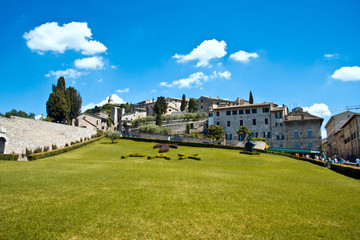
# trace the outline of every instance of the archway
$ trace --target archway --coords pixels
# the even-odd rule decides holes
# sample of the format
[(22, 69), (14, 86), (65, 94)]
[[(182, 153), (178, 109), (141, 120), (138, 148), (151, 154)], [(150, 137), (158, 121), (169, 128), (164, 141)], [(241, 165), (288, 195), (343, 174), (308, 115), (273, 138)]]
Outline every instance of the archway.
[(0, 154), (4, 153), (5, 151), (5, 145), (6, 139), (2, 137), (0, 137)]

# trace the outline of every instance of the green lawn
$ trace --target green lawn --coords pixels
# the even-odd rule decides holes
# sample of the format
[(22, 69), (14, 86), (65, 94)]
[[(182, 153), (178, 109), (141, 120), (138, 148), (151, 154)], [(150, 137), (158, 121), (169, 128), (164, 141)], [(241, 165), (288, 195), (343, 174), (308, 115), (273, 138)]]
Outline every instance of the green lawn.
[[(159, 149), (152, 149), (153, 143), (144, 143), (127, 140), (120, 140), (113, 145), (107, 138), (65, 154), (30, 162), (14, 162), (0, 161), (0, 239), (254, 239), (360, 239), (360, 181), (344, 176), (322, 167), (286, 157), (267, 154), (256, 156), (242, 155), (236, 150), (198, 148), (181, 146), (177, 149), (169, 149), (172, 160), (137, 158), (120, 159), (120, 155), (131, 152), (142, 152), (151, 155), (156, 153)], [(193, 154), (198, 153), (202, 160), (177, 160), (177, 153)]]

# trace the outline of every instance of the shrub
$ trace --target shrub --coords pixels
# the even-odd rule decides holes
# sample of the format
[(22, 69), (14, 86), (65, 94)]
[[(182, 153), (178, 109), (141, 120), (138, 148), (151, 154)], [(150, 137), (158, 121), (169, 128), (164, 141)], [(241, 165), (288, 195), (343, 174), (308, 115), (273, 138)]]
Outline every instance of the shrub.
[(0, 154), (0, 160), (18, 161), (16, 160), (18, 160), (19, 155), (15, 154)]
[(148, 159), (163, 158), (167, 160), (171, 160), (171, 157), (163, 153), (159, 153), (151, 156), (148, 156), (147, 159)]
[(32, 150), (30, 150), (26, 148), (26, 152), (25, 155), (28, 156), (31, 154), (33, 154)]
[(43, 148), (39, 147), (35, 149), (34, 152), (35, 153), (41, 153), (42, 151), (42, 149)]
[(159, 148), (159, 153), (168, 152), (170, 147), (173, 148), (178, 148), (178, 145), (176, 144), (166, 144), (162, 143), (164, 144), (157, 144), (154, 146), (152, 147), (155, 148)]
[(262, 138), (258, 137), (259, 138), (251, 138), (252, 141), (262, 141), (266, 143), (268, 143), (266, 138)]
[(165, 127), (160, 126), (153, 124), (149, 124), (147, 125), (143, 125), (139, 127), (139, 132), (144, 133), (150, 134), (163, 135), (169, 135), (170, 133), (170, 129)]
[(179, 160), (189, 159), (187, 158), (197, 160), (201, 160), (201, 158), (197, 156), (199, 155), (197, 154), (188, 155), (180, 153), (177, 155), (179, 156)]
[(45, 146), (43, 151), (45, 152), (49, 151), (50, 148), (47, 146)]
[(80, 142), (83, 142), (83, 138), (80, 138)]
[(123, 156), (122, 154), (121, 159), (124, 159), (130, 157), (146, 157), (147, 155), (143, 153), (129, 153), (124, 155)]
[(70, 145), (74, 145), (76, 143), (72, 141), (70, 144)]
[(66, 142), (65, 147), (68, 147), (70, 145), (67, 143)]
[(359, 167), (355, 167), (351, 166), (338, 164), (334, 163), (331, 163), (330, 166), (331, 170), (333, 170), (337, 172), (345, 175), (356, 179), (360, 179), (360, 169)]
[(52, 145), (52, 150), (56, 150), (57, 149), (57, 145), (53, 144)]

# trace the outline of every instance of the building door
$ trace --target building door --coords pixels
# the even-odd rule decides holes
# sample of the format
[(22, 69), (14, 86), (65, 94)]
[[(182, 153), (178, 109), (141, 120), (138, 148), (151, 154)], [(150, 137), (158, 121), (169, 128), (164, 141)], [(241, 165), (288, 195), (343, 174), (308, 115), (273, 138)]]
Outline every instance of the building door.
[(0, 154), (4, 153), (5, 147), (5, 145), (6, 139), (2, 137), (0, 139)]

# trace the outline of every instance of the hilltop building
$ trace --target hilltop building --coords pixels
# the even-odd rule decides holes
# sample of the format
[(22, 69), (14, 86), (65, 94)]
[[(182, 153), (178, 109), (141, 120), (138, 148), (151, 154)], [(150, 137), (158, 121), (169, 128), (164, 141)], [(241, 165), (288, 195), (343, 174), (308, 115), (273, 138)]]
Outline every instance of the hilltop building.
[(290, 114), (286, 105), (279, 106), (271, 102), (267, 102), (255, 104), (249, 104), (246, 100), (237, 105), (233, 105), (221, 107), (215, 107), (210, 111), (208, 125), (219, 125), (223, 127), (226, 141), (228, 145), (237, 145), (245, 139), (235, 133), (242, 126), (247, 126), (252, 133), (254, 138), (266, 138), (270, 147), (274, 149), (286, 149), (301, 152), (317, 153), (321, 144), (321, 134), (320, 129), (323, 119), (304, 112), (302, 108), (296, 108)]
[(202, 112), (209, 112), (213, 109), (219, 107), (223, 107), (237, 105), (249, 104), (249, 102), (243, 99), (241, 99), (238, 97), (235, 101), (231, 101), (226, 99), (220, 99), (218, 95), (216, 98), (201, 96), (198, 100), (198, 110)]
[(331, 156), (335, 155), (339, 155), (345, 157), (344, 145), (344, 141), (343, 130), (340, 129), (344, 126), (344, 124), (356, 113), (349, 111), (347, 111), (342, 113), (332, 116), (326, 124), (325, 126), (327, 133), (327, 144), (325, 148), (327, 148), (328, 149), (326, 153), (326, 154)]

